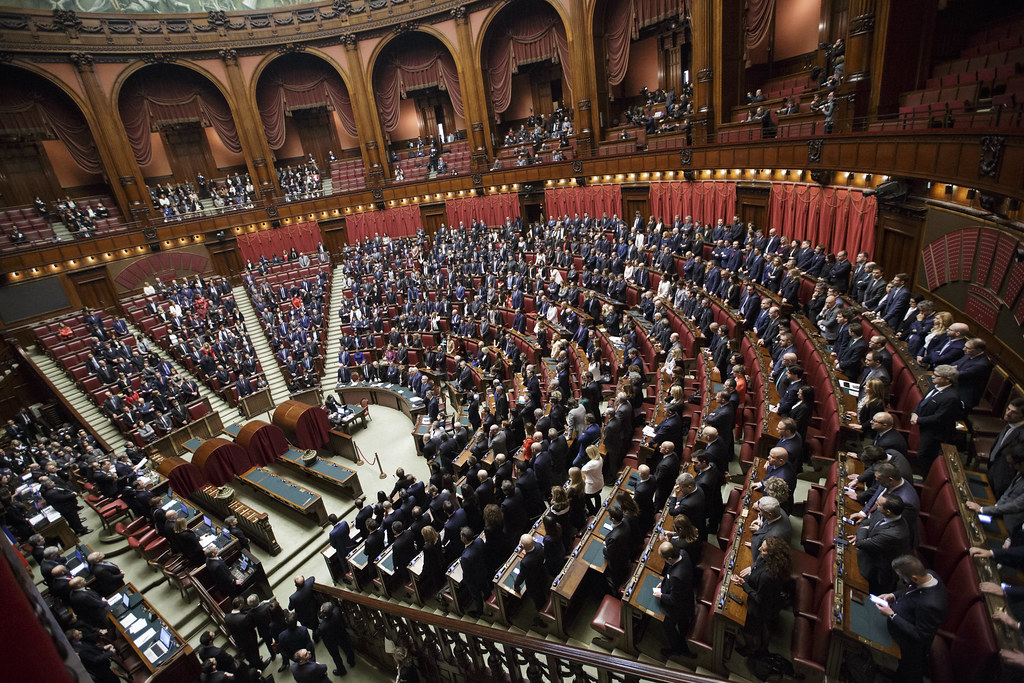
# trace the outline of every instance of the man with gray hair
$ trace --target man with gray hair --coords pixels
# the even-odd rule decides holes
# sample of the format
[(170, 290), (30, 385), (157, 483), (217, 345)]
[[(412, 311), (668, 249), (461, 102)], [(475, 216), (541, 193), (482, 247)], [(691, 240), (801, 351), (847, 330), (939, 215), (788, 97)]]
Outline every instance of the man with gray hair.
[(669, 513), (674, 516), (685, 514), (697, 530), (699, 539), (703, 541), (706, 536), (706, 523), (704, 490), (697, 485), (695, 477), (690, 472), (685, 472), (678, 475), (672, 497), (669, 501)]
[(919, 431), (918, 459), (926, 476), (931, 465), (940, 454), (941, 444), (952, 442), (956, 428), (956, 421), (962, 413), (963, 407), (955, 385), (958, 379), (959, 374), (956, 368), (950, 365), (940, 365), (935, 368), (932, 379), (934, 388), (926, 394), (910, 416), (911, 425), (916, 425)]
[(755, 558), (759, 557), (760, 546), (767, 538), (778, 537), (789, 543), (792, 535), (792, 527), (788, 516), (784, 513), (778, 500), (770, 496), (763, 496), (753, 505), (759, 513), (758, 517), (751, 524), (752, 533), (751, 540), (751, 555)]

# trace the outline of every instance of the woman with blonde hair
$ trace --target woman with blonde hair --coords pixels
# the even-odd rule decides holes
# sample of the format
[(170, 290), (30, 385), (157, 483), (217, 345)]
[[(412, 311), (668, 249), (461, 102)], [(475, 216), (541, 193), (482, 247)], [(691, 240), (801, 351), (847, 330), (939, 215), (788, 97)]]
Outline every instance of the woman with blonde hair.
[(916, 360), (920, 364), (933, 348), (940, 348), (944, 345), (948, 338), (947, 333), (949, 326), (953, 324), (954, 320), (951, 313), (945, 311), (941, 311), (935, 314), (932, 328), (925, 337), (921, 353)]
[(586, 497), (587, 515), (594, 515), (600, 507), (601, 493), (604, 487), (603, 470), (603, 459), (596, 443), (586, 447), (586, 454), (589, 460), (582, 466), (582, 474), (584, 481), (584, 492)]
[(671, 378), (677, 365), (681, 365), (683, 358), (682, 350), (676, 346), (669, 352), (666, 360), (662, 367), (661, 372), (670, 378)]
[(866, 440), (870, 441), (874, 440), (875, 432), (871, 420), (876, 413), (884, 412), (886, 407), (885, 398), (886, 390), (884, 382), (877, 378), (871, 378), (864, 384), (862, 393), (858, 399), (858, 420)]
[(587, 516), (586, 511), (586, 502), (585, 485), (581, 469), (578, 467), (571, 467), (568, 471), (569, 481), (566, 491), (570, 507), (570, 520), (573, 526), (577, 529), (582, 529), (585, 525)]

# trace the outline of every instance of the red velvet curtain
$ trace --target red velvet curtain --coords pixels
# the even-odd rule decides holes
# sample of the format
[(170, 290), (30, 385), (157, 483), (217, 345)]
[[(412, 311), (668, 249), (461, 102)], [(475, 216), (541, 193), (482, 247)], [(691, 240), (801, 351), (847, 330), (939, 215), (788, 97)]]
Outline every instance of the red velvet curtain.
[(796, 183), (773, 183), (769, 207), (769, 223), (788, 239), (809, 240), (815, 245), (820, 244), (833, 253), (844, 249), (852, 253), (861, 251), (872, 252), (874, 243), (875, 223), (877, 215), (877, 202), (874, 196), (865, 197), (861, 191)]
[(340, 77), (329, 65), (311, 58), (300, 63), (284, 63), (278, 68), (262, 77), (257, 88), (257, 100), (261, 118), (270, 147), (275, 150), (280, 149), (285, 143), (285, 117), (294, 109), (322, 106), (337, 112), (345, 130), (350, 136), (356, 136), (357, 132), (354, 115), (346, 86)]
[(237, 238), (238, 247), (244, 260), (250, 260), (254, 263), (262, 256), (269, 258), (287, 252), (293, 247), (300, 253), (313, 254), (322, 240), (320, 230), (317, 221), (313, 221), (283, 226), (278, 229), (254, 232), (242, 235)]
[(386, 132), (391, 132), (399, 126), (400, 100), (406, 98), (408, 91), (436, 86), (449, 94), (455, 114), (461, 117), (465, 116), (457, 67), (451, 54), (444, 48), (423, 47), (395, 54), (389, 63), (381, 65), (376, 71), (374, 82), (375, 100)]
[(209, 483), (215, 486), (221, 486), (233, 480), (235, 474), (241, 474), (255, 466), (246, 450), (239, 445), (226, 440), (223, 444), (219, 445), (206, 459), (203, 470)]
[(423, 226), (418, 206), (388, 208), (383, 211), (372, 211), (346, 216), (346, 225), (348, 232), (348, 240), (350, 244), (378, 234), (394, 238), (413, 235)]
[(142, 76), (133, 77), (120, 96), (118, 105), (123, 124), (137, 161), (142, 166), (148, 165), (152, 159), (152, 149), (150, 135), (159, 124), (200, 121), (202, 125), (213, 127), (227, 150), (236, 154), (242, 153), (242, 148), (229, 106), (220, 91), (212, 84), (199, 75), (183, 69), (175, 69), (173, 78), (149, 78)]
[(609, 8), (605, 15), (604, 32), (607, 38), (606, 54), (607, 60), (607, 77), (611, 85), (618, 85), (623, 81), (627, 71), (631, 42), (639, 38), (641, 29), (675, 16), (687, 16), (686, 2), (679, 0), (620, 0)]
[(485, 75), (490, 91), (491, 100), (496, 113), (504, 112), (510, 106), (513, 74), (517, 72), (519, 66), (549, 60), (561, 65), (564, 83), (571, 88), (570, 58), (565, 30), (560, 17), (551, 7), (545, 4), (540, 11), (531, 13), (507, 14), (510, 18), (503, 26), (494, 28), (488, 38), (490, 44)]
[(736, 184), (731, 181), (664, 181), (650, 184), (650, 202), (652, 215), (657, 219), (661, 219), (666, 223), (671, 223), (677, 214), (682, 220), (688, 215), (704, 224), (717, 222), (717, 219), (722, 218), (729, 222), (735, 213), (736, 201)]
[(174, 491), (180, 495), (190, 495), (196, 491), (204, 485), (208, 483), (203, 472), (198, 467), (187, 461), (177, 458), (180, 462), (174, 464), (170, 472), (164, 472), (170, 481), (170, 484)]
[(622, 214), (621, 186), (616, 184), (583, 187), (547, 188), (545, 192), (545, 211), (548, 217), (561, 218), (566, 215), (573, 217), (577, 212), (581, 215), (586, 212), (593, 218), (599, 218), (606, 212), (609, 217)]
[(27, 88), (24, 83), (12, 82), (6, 84), (0, 104), (0, 132), (7, 131), (14, 133), (29, 131), (43, 131), (54, 136), (63, 143), (76, 164), (85, 171), (96, 174), (102, 173), (103, 169), (99, 154), (95, 146), (92, 134), (82, 114), (64, 93), (44, 92)]
[(319, 407), (313, 407), (302, 413), (297, 422), (295, 435), (299, 446), (302, 450), (319, 448), (328, 442), (329, 422), (325, 411)]
[(504, 224), (506, 217), (513, 219), (520, 216), (520, 203), (517, 193), (504, 193), (491, 195), (469, 197), (445, 201), (448, 225), (456, 228), (460, 222), (469, 227), (473, 220), (483, 221), (489, 226), (496, 226)]
[(776, 0), (746, 0), (746, 4), (744, 20), (745, 42), (745, 52), (749, 53), (751, 49), (758, 47), (768, 36), (771, 31), (773, 18), (775, 13)]
[(276, 461), (280, 455), (288, 451), (289, 447), (286, 438), (282, 429), (276, 425), (267, 423), (256, 431), (251, 437), (248, 446), (249, 455), (255, 466), (262, 466)]

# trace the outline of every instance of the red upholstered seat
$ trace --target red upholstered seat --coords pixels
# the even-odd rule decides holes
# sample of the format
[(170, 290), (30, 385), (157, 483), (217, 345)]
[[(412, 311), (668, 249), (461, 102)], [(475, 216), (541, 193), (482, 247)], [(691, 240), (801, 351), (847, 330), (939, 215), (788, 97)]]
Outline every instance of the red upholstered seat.
[(791, 653), (798, 675), (807, 676), (820, 679), (823, 674), (827, 658), (831, 629), (831, 614), (834, 591), (830, 590), (823, 596), (814, 620), (801, 615), (796, 617), (791, 638)]
[(626, 634), (622, 625), (622, 605), (621, 600), (611, 595), (606, 595), (602, 601), (600, 606), (591, 622), (591, 628), (611, 640), (617, 640)]
[(948, 633), (954, 633), (972, 605), (983, 598), (979, 587), (979, 579), (972, 560), (968, 557), (962, 557), (951, 574), (943, 577), (948, 589), (950, 600), (950, 608), (942, 630)]
[(720, 572), (724, 564), (724, 557), (725, 555), (724, 550), (704, 541), (702, 550), (701, 560), (697, 567), (705, 572), (713, 571), (717, 573)]
[(817, 619), (820, 602), (824, 597), (825, 593), (833, 587), (835, 576), (835, 551), (834, 547), (823, 554), (819, 560), (817, 572), (817, 579), (804, 575), (799, 576), (796, 580), (796, 586), (794, 606), (794, 613), (807, 618)]
[(983, 603), (975, 602), (968, 610), (952, 635), (942, 632), (933, 640), (930, 659), (932, 670), (932, 683), (952, 683), (956, 681), (990, 681), (999, 680), (999, 667), (998, 646), (992, 626), (992, 622)]

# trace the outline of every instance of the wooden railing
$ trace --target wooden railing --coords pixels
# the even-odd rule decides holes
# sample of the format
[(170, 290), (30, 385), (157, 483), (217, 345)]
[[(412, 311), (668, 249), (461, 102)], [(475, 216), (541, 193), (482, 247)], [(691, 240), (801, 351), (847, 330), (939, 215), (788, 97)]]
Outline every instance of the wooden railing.
[(407, 648), (423, 680), (456, 683), (485, 680), (505, 680), (502, 676), (507, 675), (513, 683), (527, 680), (531, 683), (571, 681), (582, 683), (649, 681), (653, 683), (695, 683), (722, 679), (687, 672), (681, 669), (656, 666), (595, 651), (445, 616), (327, 585), (316, 583), (313, 588), (321, 600), (337, 602), (345, 614), (353, 647), (385, 671), (395, 669), (392, 646)]

